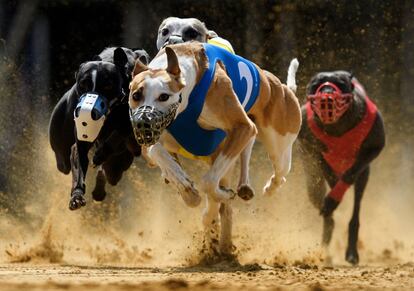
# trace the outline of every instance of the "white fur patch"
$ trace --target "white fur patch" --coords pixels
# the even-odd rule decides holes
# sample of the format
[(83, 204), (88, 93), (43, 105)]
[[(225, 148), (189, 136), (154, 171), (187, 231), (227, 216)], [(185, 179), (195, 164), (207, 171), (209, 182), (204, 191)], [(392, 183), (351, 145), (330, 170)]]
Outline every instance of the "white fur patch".
[(297, 137), (297, 134), (289, 133), (282, 135), (277, 132), (274, 128), (270, 127), (261, 128), (259, 134), (260, 138), (266, 146), (267, 150), (276, 172), (276, 174), (284, 176), (290, 171), (291, 163), (291, 156), (292, 146)]
[[(180, 67), (181, 73), (186, 85), (181, 92), (182, 96), (182, 101), (177, 111), (177, 115), (178, 114), (185, 110), (188, 104), (188, 99), (195, 85), (197, 74), (194, 64), (195, 60), (193, 58), (186, 56), (178, 56), (179, 65)], [(151, 69), (167, 69), (167, 58), (166, 54), (163, 54), (151, 61), (148, 67)], [(151, 89), (144, 94), (153, 94), (152, 91), (158, 91), (162, 89), (160, 84), (153, 83)]]
[(95, 68), (94, 70), (92, 70), (91, 74), (93, 88), (92, 86), (92, 92), (95, 92), (96, 86), (97, 71)]

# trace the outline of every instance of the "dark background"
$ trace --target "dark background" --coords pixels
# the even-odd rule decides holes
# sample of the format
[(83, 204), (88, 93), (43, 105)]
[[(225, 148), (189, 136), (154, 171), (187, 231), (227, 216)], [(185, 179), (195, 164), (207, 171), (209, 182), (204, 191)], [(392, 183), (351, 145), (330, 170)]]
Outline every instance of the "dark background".
[(318, 71), (343, 69), (352, 71), (366, 88), (369, 94), (377, 103), (384, 116), (389, 141), (402, 144), (403, 150), (396, 155), (396, 159), (412, 162), (414, 103), (414, 1), (407, 0), (395, 1), (356, 0), (328, 1), (317, 0), (303, 1), (271, 1), (267, 0), (249, 1), (245, 0), (195, 1), (186, 0), (172, 1), (71, 1), (67, 0), (49, 1), (14, 1), (0, 0), (0, 181), (0, 192), (11, 193), (17, 189), (16, 183), (30, 174), (36, 161), (32, 147), (37, 135), (47, 135), (47, 122), (54, 104), (74, 82), (74, 74), (80, 63), (88, 60), (108, 46), (123, 46), (146, 49), (152, 58), (156, 52), (156, 38), (158, 26), (165, 17), (172, 16), (200, 18), (210, 28), (232, 43), (237, 53), (254, 61), (261, 67), (271, 71), (285, 81), (287, 68), (291, 58), (298, 57), (301, 64), (298, 73), (298, 97), (303, 103), (306, 83)]

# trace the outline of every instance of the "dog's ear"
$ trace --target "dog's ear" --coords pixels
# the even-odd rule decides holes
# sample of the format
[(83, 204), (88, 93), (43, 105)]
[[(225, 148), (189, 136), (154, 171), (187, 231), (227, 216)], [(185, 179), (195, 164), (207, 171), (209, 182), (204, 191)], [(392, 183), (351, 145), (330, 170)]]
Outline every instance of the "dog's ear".
[(77, 80), (78, 76), (79, 73), (82, 68), (85, 64), (85, 61), (83, 64), (82, 62), (79, 66), (77, 72), (76, 70), (74, 74), (75, 76), (75, 80)]
[(135, 61), (135, 65), (132, 73), (132, 77), (134, 77), (140, 73), (144, 71), (148, 70), (148, 67), (144, 64), (138, 59)]
[(124, 50), (120, 47), (119, 47), (114, 50), (113, 60), (114, 58), (114, 63), (117, 67), (121, 68), (125, 68), (126, 63), (127, 65), (128, 60), (127, 56)]
[(141, 49), (136, 48), (132, 49), (135, 55), (135, 59), (139, 59), (143, 64), (148, 65), (150, 57), (146, 51), (142, 49)]
[(92, 59), (92, 61), (102, 61), (102, 59), (99, 55), (95, 55)]
[(215, 31), (211, 30), (208, 30), (207, 35), (207, 39), (209, 39), (218, 37), (218, 35)]
[(167, 61), (168, 65), (167, 68), (167, 72), (173, 75), (178, 76), (180, 75), (181, 71), (179, 65), (177, 56), (173, 49), (168, 46), (165, 49), (165, 51), (167, 55)]
[(355, 89), (354, 82), (352, 82), (354, 78), (354, 73), (351, 71), (349, 71), (349, 81), (351, 85), (351, 91), (355, 91), (353, 90)]

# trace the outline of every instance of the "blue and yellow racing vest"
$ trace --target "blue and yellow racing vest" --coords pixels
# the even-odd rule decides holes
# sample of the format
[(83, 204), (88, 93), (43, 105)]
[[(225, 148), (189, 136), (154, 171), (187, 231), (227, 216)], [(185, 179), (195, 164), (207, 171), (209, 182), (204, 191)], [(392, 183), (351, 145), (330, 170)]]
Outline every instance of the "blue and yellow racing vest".
[(201, 128), (197, 121), (202, 111), (208, 89), (209, 89), (215, 73), (216, 63), (220, 60), (225, 66), (228, 75), (232, 81), (233, 89), (246, 112), (248, 112), (255, 102), (259, 93), (260, 85), (260, 80), (259, 73), (254, 63), (247, 60), (224, 49), (214, 45), (203, 43), (209, 63), (208, 68), (204, 73), (200, 81), (194, 88), (189, 97), (188, 104), (185, 110), (181, 112), (167, 129), (180, 145), (184, 149), (179, 153), (186, 157), (197, 157), (201, 158), (211, 155), (217, 148), (227, 135), (222, 129), (208, 130)]

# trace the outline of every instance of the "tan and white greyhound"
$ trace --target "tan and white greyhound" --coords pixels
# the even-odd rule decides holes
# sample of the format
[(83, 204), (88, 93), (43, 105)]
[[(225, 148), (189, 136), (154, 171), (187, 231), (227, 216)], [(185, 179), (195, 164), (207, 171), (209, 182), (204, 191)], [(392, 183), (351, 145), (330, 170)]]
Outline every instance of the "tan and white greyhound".
[[(231, 238), (232, 222), (232, 212), (230, 201), (236, 195), (229, 188), (229, 175), (238, 157), (242, 156), (242, 183), (248, 183), (248, 165), (252, 146), (256, 137), (264, 144), (273, 165), (274, 172), (264, 188), (265, 192), (270, 193), (277, 189), (285, 180), (286, 176), (290, 170), (292, 147), (301, 126), (301, 117), (299, 103), (293, 91), (296, 90), (295, 76), (298, 64), (296, 59), (291, 62), (288, 73), (288, 85), (282, 84), (280, 80), (272, 74), (255, 66), (258, 72), (260, 89), (255, 102), (246, 113), (235, 92), (232, 81), (227, 73), (226, 68), (220, 60), (216, 63), (213, 77), (197, 122), (200, 127), (209, 130), (220, 129), (225, 132), (226, 137), (209, 157), (211, 167), (203, 177), (198, 189), (207, 194), (206, 207), (202, 218), (208, 240), (214, 232), (219, 220), (221, 224), (221, 233), (219, 241), (220, 253), (231, 254), (232, 246)], [(159, 53), (148, 66), (136, 61), (130, 88), (129, 103), (131, 111), (131, 121), (135, 130), (143, 119), (148, 120), (152, 118), (141, 114), (136, 114), (140, 109), (143, 113), (149, 107), (151, 112), (159, 112), (166, 115), (173, 115), (173, 121), (189, 106), (189, 98), (194, 88), (200, 81), (209, 67), (209, 63), (204, 44), (194, 42), (167, 46)], [(181, 146), (168, 130), (164, 130), (168, 125), (163, 124), (158, 138), (150, 144), (145, 144), (144, 138), (154, 136), (146, 130), (143, 138), (136, 138), (154, 164), (159, 166), (162, 172), (162, 176), (176, 186), (187, 205), (195, 207), (200, 204), (201, 198), (194, 184), (170, 153), (180, 153)], [(177, 111), (170, 111), (173, 107)], [(156, 114), (151, 116), (157, 118)]]

